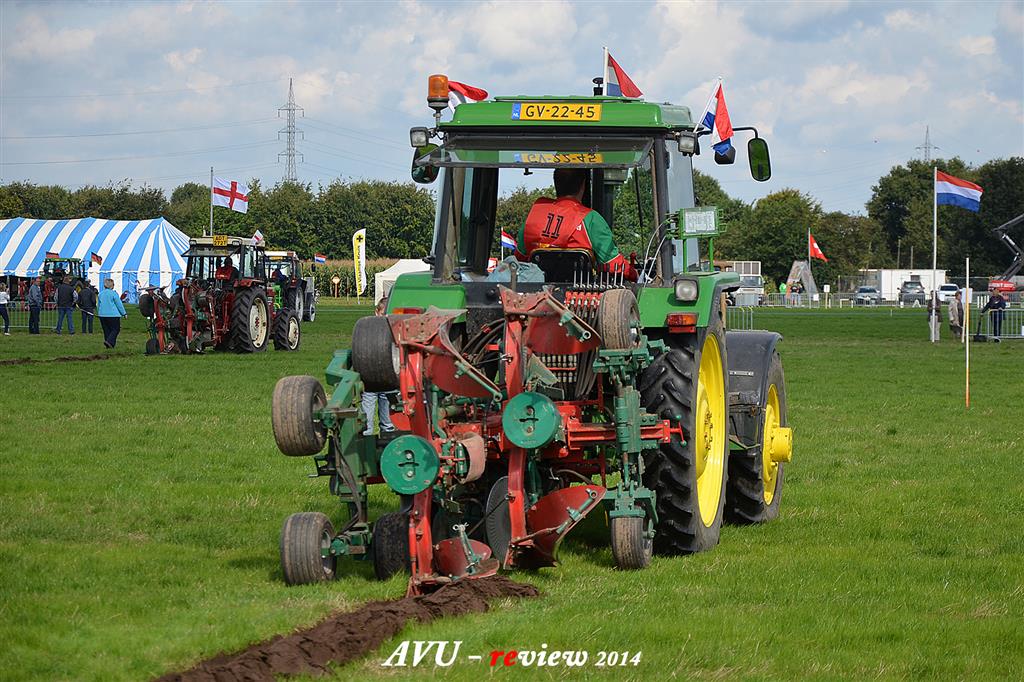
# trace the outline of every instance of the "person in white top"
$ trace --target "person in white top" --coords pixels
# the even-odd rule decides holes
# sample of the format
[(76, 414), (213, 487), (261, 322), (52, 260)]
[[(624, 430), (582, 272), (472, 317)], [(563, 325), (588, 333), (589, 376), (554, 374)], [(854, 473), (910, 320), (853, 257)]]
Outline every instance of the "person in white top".
[(3, 335), (9, 335), (10, 321), (8, 310), (8, 305), (10, 301), (10, 296), (6, 284), (0, 282), (0, 318), (2, 318), (4, 322)]

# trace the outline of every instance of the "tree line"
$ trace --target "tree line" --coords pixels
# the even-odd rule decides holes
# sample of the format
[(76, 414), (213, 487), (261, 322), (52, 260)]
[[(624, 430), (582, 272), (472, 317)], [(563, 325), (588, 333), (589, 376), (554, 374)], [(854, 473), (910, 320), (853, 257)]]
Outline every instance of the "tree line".
[[(893, 167), (873, 185), (864, 216), (825, 210), (815, 198), (795, 188), (782, 189), (750, 203), (729, 196), (714, 178), (695, 171), (694, 182), (698, 205), (719, 206), (725, 231), (716, 241), (716, 258), (761, 261), (764, 275), (777, 282), (787, 275), (793, 260), (806, 257), (808, 228), (830, 261), (814, 263), (819, 285), (854, 275), (861, 268), (909, 267), (912, 247), (915, 267), (929, 267), (932, 239), (932, 165), (915, 160)], [(356, 229), (368, 229), (367, 256), (371, 258), (416, 258), (429, 253), (433, 230), (435, 197), (432, 189), (413, 184), (375, 180), (337, 180), (324, 187), (284, 181), (265, 189), (255, 179), (250, 185), (249, 211), (246, 215), (218, 207), (215, 212), (215, 230), (220, 233), (249, 235), (259, 229), (272, 246), (295, 250), (306, 259), (319, 252), (333, 259), (351, 259), (351, 236)], [(188, 182), (174, 189), (168, 200), (162, 189), (122, 182), (103, 187), (88, 186), (74, 191), (58, 186), (17, 182), (0, 186), (0, 216), (62, 219), (88, 216), (124, 220), (163, 216), (188, 235), (201, 235), (209, 224), (209, 187)], [(1009, 264), (1011, 256), (990, 231), (1024, 211), (1024, 157), (1010, 157), (973, 167), (957, 158), (933, 162), (940, 170), (981, 185), (985, 193), (978, 214), (952, 206), (939, 206), (938, 264), (955, 275), (962, 275), (965, 255), (972, 258), (972, 270), (980, 274), (997, 275)], [(617, 242), (623, 252), (643, 252), (644, 235), (653, 224), (649, 174), (641, 172), (619, 188), (612, 222)], [(530, 190), (519, 188), (498, 199), (496, 219), (499, 226), (514, 233), (537, 197), (553, 195), (550, 189)], [(1024, 243), (1024, 227), (1010, 236)]]

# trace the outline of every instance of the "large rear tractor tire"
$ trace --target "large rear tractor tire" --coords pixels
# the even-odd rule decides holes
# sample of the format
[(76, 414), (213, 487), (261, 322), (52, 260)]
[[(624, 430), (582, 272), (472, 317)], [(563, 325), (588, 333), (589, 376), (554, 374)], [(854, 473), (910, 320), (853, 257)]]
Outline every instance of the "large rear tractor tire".
[(728, 475), (728, 392), (725, 335), (717, 307), (712, 310), (711, 321), (705, 333), (686, 336), (678, 340), (670, 339), (670, 348), (656, 358), (643, 374), (640, 384), (643, 403), (650, 413), (680, 424), (686, 439), (685, 444), (676, 439), (648, 455), (644, 478), (645, 485), (656, 492), (657, 523), (653, 549), (660, 554), (688, 554), (710, 549), (718, 543), (726, 497), (726, 482)]
[(298, 350), (301, 342), (301, 326), (299, 314), (293, 310), (284, 310), (277, 314), (274, 325), (274, 346), (276, 350), (280, 350), (293, 351)]
[(374, 524), (370, 550), (375, 576), (380, 580), (386, 580), (403, 571), (409, 571), (409, 534), (408, 515), (398, 512), (394, 512), (382, 515)]
[(326, 431), (322, 424), (317, 420), (316, 413), (326, 405), (327, 400), (325, 392), (319, 381), (311, 375), (282, 377), (276, 384), (272, 399), (272, 424), (275, 440), (282, 453), (288, 456), (302, 456), (315, 455), (323, 449), (326, 441)]
[(783, 441), (781, 451), (773, 454), (773, 443), (778, 428), (787, 426), (786, 388), (782, 365), (778, 353), (774, 352), (769, 363), (767, 387), (761, 402), (761, 418), (756, 447), (732, 452), (730, 456), (726, 509), (726, 520), (731, 523), (746, 524), (768, 522), (778, 517), (784, 478), (784, 463), (779, 460), (788, 456), (791, 446)]
[(357, 320), (352, 333), (352, 361), (353, 369), (360, 374), (366, 390), (374, 392), (384, 392), (396, 390), (399, 386), (400, 357), (398, 348), (394, 340), (390, 325), (386, 317), (368, 316)]
[(240, 290), (236, 295), (232, 306), (231, 317), (231, 336), (236, 352), (244, 353), (261, 352), (266, 350), (270, 336), (270, 310), (266, 293), (258, 288), (248, 288)]
[(651, 539), (645, 536), (645, 527), (646, 519), (642, 517), (616, 517), (611, 519), (610, 523), (612, 551), (617, 567), (623, 570), (635, 570), (644, 568), (649, 565), (652, 557), (653, 543)]
[(287, 518), (282, 529), (280, 544), (280, 557), (282, 569), (286, 583), (290, 585), (298, 585), (333, 580), (336, 574), (336, 557), (332, 555), (325, 555), (324, 551), (329, 548), (334, 536), (333, 527), (327, 516), (318, 512), (305, 512), (293, 514)]
[(602, 339), (604, 349), (627, 349), (636, 347), (640, 340), (640, 325), (637, 301), (635, 295), (628, 289), (612, 289), (604, 293), (600, 299), (598, 313), (598, 331)]

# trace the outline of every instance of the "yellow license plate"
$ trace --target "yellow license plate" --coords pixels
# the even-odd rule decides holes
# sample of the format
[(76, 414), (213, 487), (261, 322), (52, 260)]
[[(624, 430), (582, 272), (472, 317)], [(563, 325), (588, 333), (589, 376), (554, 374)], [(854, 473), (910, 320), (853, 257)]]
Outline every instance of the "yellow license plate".
[(601, 121), (602, 104), (548, 103), (530, 103), (518, 102), (513, 104), (511, 116), (512, 120), (533, 121)]
[(525, 152), (515, 154), (515, 161), (518, 163), (537, 164), (597, 164), (603, 162), (603, 155), (599, 153), (557, 153), (535, 152)]
[(228, 246), (228, 236), (224, 235), (214, 235), (212, 241), (214, 246)]

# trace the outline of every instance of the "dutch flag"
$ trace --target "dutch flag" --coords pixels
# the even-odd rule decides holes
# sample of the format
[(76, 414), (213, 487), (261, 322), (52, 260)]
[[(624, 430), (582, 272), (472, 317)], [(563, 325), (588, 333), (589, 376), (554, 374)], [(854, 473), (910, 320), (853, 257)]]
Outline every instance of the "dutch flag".
[(976, 212), (980, 210), (980, 203), (983, 190), (979, 185), (966, 181), (936, 170), (934, 187), (936, 204), (941, 205), (955, 205)]
[(706, 128), (716, 131), (712, 138), (717, 137), (719, 141), (713, 144), (714, 151), (720, 155), (724, 155), (732, 148), (731, 141), (733, 130), (724, 97), (724, 92), (720, 80), (717, 87), (708, 104), (702, 123)]
[(507, 231), (501, 230), (501, 248), (515, 250), (517, 246), (516, 239), (506, 232)]
[(609, 96), (636, 98), (641, 97), (643, 93), (634, 83), (621, 67), (614, 59), (606, 49), (605, 54), (604, 83), (604, 95)]
[(314, 254), (314, 262), (317, 264), (325, 264), (327, 259), (325, 255), (318, 253)]

